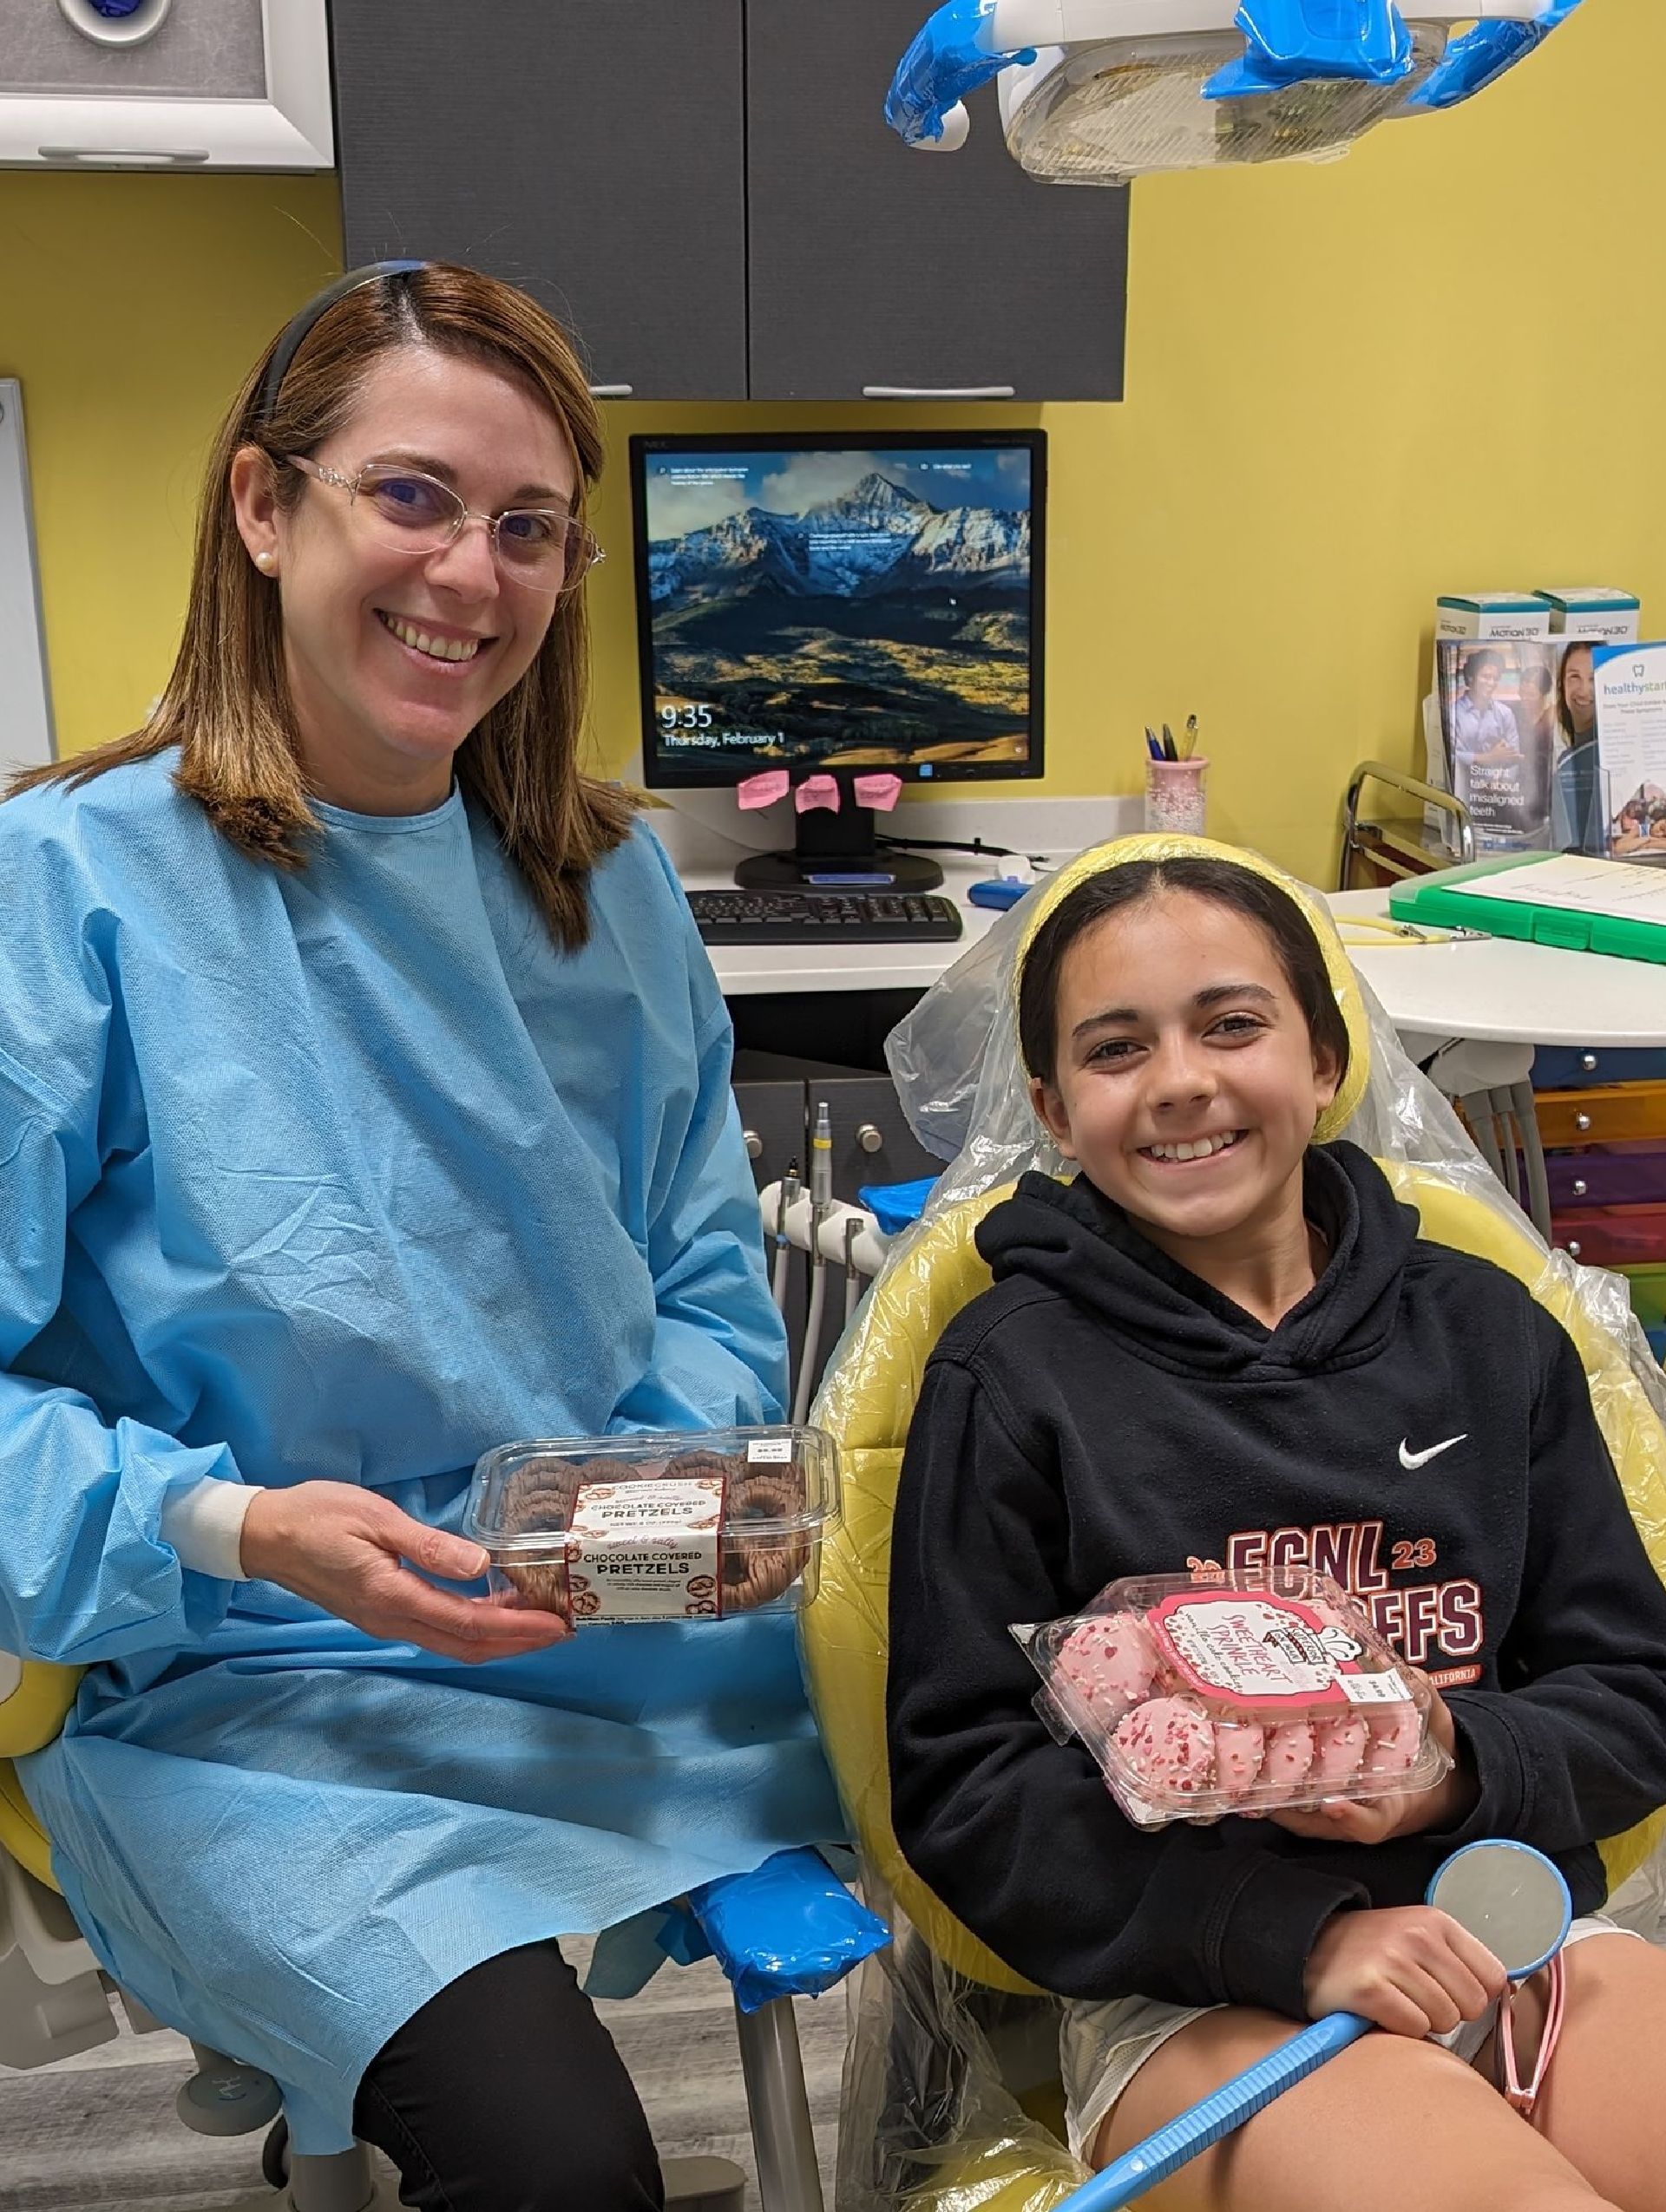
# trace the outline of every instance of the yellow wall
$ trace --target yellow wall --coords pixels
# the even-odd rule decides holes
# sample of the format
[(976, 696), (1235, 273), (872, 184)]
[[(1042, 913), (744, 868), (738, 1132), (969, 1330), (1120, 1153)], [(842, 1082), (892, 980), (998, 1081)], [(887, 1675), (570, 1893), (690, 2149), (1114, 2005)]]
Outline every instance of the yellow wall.
[[(1413, 762), (1431, 603), (1437, 590), (1561, 582), (1622, 583), (1642, 593), (1656, 634), (1666, 625), (1666, 298), (1656, 278), (1666, 191), (1657, 88), (1666, 78), (1666, 13), (1656, 0), (1589, 0), (1542, 53), (1464, 112), (1381, 130), (1341, 164), (1158, 179), (1136, 191), (1126, 402), (960, 410), (615, 406), (608, 411), (616, 460), (597, 527), (616, 557), (594, 577), (600, 750), (618, 763), (637, 736), (624, 439), (633, 429), (1040, 422), (1050, 432), (1053, 499), (1047, 663), (1050, 792), (1137, 789), (1143, 723), (1199, 711), (1214, 762), (1211, 826), (1328, 880), (1341, 784), (1353, 760), (1369, 753)], [(219, 407), (269, 329), (333, 266), (338, 236), (331, 180), (0, 174), (0, 371), (24, 377), (60, 742), (78, 748), (133, 723), (165, 673), (182, 592), (194, 474)], [(968, 251), (968, 283), (999, 284)]]
[(79, 749), (135, 727), (167, 672), (182, 613), (200, 470), (213, 432), (231, 396), (277, 325), (341, 265), (338, 204), (335, 179), (0, 172), (0, 373), (22, 378), (54, 709), (60, 751)]

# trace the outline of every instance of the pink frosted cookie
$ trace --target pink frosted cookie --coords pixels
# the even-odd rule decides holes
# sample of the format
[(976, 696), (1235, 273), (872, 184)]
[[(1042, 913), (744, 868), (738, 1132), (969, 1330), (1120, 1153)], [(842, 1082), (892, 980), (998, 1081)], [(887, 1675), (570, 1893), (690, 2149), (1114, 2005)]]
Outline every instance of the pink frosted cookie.
[(1056, 1669), (1105, 1726), (1112, 1727), (1151, 1692), (1158, 1671), (1157, 1651), (1149, 1630), (1139, 1617), (1125, 1612), (1091, 1619), (1074, 1629), (1059, 1651)]
[(1148, 1788), (1166, 1794), (1193, 1794), (1209, 1788), (1214, 1777), (1215, 1730), (1205, 1711), (1193, 1700), (1177, 1696), (1150, 1699), (1125, 1716), (1117, 1728), (1115, 1743), (1138, 1779)]
[(1365, 1758), (1365, 1773), (1377, 1777), (1407, 1772), (1416, 1762), (1422, 1744), (1421, 1719), (1416, 1705), (1408, 1702), (1387, 1705), (1369, 1711), (1365, 1718), (1370, 1738)]
[(1214, 1756), (1217, 1788), (1237, 1795), (1246, 1794), (1255, 1783), (1261, 1771), (1268, 1732), (1260, 1724), (1223, 1721), (1214, 1724)]
[(1259, 1780), (1265, 1784), (1276, 1783), (1292, 1792), (1306, 1780), (1314, 1759), (1315, 1738), (1313, 1725), (1305, 1720), (1292, 1720), (1277, 1724), (1266, 1731), (1266, 1747)]
[(1333, 1790), (1352, 1780), (1359, 1770), (1369, 1741), (1368, 1724), (1363, 1716), (1354, 1711), (1315, 1723), (1313, 1761), (1309, 1778), (1313, 1784)]

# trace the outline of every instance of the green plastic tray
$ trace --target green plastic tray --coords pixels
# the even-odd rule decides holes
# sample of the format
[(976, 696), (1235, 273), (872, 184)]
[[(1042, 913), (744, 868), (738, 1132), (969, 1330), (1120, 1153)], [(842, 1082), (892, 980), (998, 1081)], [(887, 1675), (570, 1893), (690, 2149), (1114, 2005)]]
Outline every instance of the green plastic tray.
[(1545, 860), (1550, 855), (1538, 852), (1493, 857), (1395, 886), (1390, 892), (1389, 908), (1394, 918), (1438, 926), (1469, 926), (1499, 937), (1666, 965), (1666, 925), (1535, 905), (1524, 900), (1488, 899), (1486, 879)]

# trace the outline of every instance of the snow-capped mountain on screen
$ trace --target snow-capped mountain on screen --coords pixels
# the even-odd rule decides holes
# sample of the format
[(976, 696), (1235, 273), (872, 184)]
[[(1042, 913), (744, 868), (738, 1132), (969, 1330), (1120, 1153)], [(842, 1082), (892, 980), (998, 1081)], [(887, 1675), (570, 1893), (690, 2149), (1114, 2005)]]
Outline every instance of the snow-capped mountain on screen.
[(937, 509), (873, 470), (847, 493), (790, 516), (753, 506), (707, 527), (651, 544), (648, 560), (651, 597), (657, 606), (674, 599), (687, 604), (764, 592), (789, 597), (856, 598), (930, 586), (1026, 591), (1029, 583), (1030, 522), (1028, 513), (974, 507)]

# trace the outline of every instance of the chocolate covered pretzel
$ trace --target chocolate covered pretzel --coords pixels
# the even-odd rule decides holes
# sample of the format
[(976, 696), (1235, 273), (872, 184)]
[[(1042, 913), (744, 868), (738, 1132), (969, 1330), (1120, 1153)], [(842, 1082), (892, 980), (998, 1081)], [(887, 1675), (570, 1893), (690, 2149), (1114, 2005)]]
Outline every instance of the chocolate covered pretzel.
[[(803, 1473), (795, 1464), (755, 1464), (743, 1456), (697, 1449), (646, 1470), (666, 1479), (722, 1478), (725, 1506), (719, 1553), (723, 1612), (751, 1610), (779, 1598), (803, 1572), (811, 1554), (808, 1537), (796, 1535), (748, 1538), (743, 1525), (748, 1521), (787, 1519), (803, 1513), (805, 1501)], [(572, 1519), (581, 1485), (644, 1479), (642, 1462), (626, 1473), (616, 1459), (600, 1457), (581, 1461), (554, 1458), (532, 1462), (516, 1472), (505, 1489), (502, 1535), (507, 1538), (564, 1530)], [(526, 1606), (557, 1614), (572, 1624), (578, 1610), (565, 1557), (554, 1556), (535, 1563), (500, 1561), (501, 1570)]]

